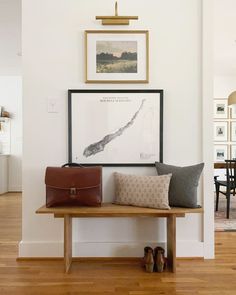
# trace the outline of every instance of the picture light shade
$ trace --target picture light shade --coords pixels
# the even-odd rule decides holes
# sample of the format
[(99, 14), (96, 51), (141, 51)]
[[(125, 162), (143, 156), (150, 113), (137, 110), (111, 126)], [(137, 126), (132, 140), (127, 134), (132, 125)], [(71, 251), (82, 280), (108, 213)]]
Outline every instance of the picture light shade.
[(228, 98), (228, 105), (232, 105), (236, 104), (236, 91), (235, 91), (231, 93)]

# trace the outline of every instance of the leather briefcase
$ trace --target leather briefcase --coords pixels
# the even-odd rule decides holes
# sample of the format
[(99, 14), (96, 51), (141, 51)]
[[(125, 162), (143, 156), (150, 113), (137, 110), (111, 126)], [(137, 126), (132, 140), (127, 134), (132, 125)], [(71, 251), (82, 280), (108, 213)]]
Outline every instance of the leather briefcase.
[(88, 167), (84, 167), (78, 164), (72, 163), (68, 163), (60, 167), (47, 167), (45, 176), (46, 192), (46, 207), (69, 206), (101, 206), (102, 198), (102, 167), (98, 166)]

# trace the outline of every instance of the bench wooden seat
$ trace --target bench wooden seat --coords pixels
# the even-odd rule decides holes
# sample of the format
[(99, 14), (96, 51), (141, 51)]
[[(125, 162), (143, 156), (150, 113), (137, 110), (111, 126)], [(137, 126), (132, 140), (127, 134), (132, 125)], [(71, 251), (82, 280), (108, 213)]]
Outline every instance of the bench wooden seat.
[(44, 205), (37, 210), (36, 213), (41, 214), (53, 214), (57, 218), (64, 218), (64, 254), (65, 272), (68, 274), (72, 260), (72, 218), (106, 217), (110, 218), (115, 217), (167, 217), (167, 252), (168, 264), (169, 268), (172, 272), (176, 272), (176, 217), (185, 217), (185, 214), (192, 213), (203, 213), (203, 208), (172, 208), (169, 210), (163, 210), (157, 209), (136, 207), (130, 206), (124, 206), (107, 203), (103, 203), (101, 207), (54, 207), (48, 208)]

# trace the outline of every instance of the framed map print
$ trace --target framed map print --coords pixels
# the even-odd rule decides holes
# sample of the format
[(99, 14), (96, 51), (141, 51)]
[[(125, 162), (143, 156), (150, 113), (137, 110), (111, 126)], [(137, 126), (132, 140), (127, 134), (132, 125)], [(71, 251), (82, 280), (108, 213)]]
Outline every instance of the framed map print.
[(69, 132), (69, 162), (76, 162), (85, 165), (124, 166), (153, 166), (156, 161), (162, 162), (163, 158), (163, 90), (68, 90)]

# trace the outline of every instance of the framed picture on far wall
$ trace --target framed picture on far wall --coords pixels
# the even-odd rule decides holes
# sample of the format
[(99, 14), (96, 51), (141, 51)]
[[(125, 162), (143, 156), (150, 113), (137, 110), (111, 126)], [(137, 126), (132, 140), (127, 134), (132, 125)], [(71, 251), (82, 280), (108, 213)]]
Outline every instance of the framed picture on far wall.
[(125, 30), (127, 31), (105, 30), (86, 30), (85, 35), (86, 71), (86, 83), (148, 83), (149, 77), (149, 39), (148, 31), (133, 31)]
[(69, 125), (69, 162), (76, 162), (85, 165), (124, 166), (154, 166), (155, 161), (163, 162), (163, 90), (122, 90), (69, 90), (68, 97)]
[(228, 139), (228, 122), (224, 122), (218, 121), (216, 122), (214, 122), (214, 141), (227, 141)]
[(236, 120), (235, 122), (231, 122), (231, 141), (236, 141)]
[(228, 159), (228, 145), (222, 145), (218, 144), (220, 145), (215, 145), (214, 148), (214, 162), (224, 162), (225, 159)]
[(227, 119), (228, 117), (228, 108), (227, 99), (215, 99), (214, 102), (214, 118), (217, 119)]
[(236, 105), (233, 105), (230, 107), (231, 111), (231, 117), (232, 119), (236, 119)]
[(236, 145), (231, 145), (231, 159), (236, 159)]

